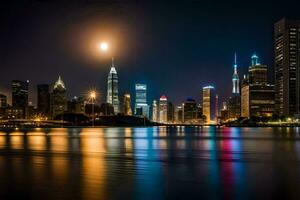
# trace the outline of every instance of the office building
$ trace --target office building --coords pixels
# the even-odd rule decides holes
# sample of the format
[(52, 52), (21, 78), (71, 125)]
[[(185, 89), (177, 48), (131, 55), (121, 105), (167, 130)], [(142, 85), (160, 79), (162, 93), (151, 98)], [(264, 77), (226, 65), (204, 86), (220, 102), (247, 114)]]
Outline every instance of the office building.
[(155, 100), (153, 100), (152, 107), (152, 120), (153, 122), (157, 122), (158, 120), (158, 108), (157, 101)]
[(299, 74), (300, 66), (300, 25), (300, 20), (292, 20), (282, 19), (274, 24), (274, 37), (275, 71), (275, 90), (276, 110), (278, 114), (286, 116), (292, 116), (300, 114), (300, 72)]
[(196, 123), (197, 119), (198, 110), (196, 101), (192, 98), (187, 98), (185, 102), (184, 102), (182, 107), (183, 109), (183, 122), (189, 124)]
[(228, 99), (226, 108), (229, 120), (230, 119), (236, 119), (240, 117), (241, 115), (241, 96), (239, 95), (234, 95)]
[(175, 113), (174, 107), (172, 103), (172, 102), (169, 101), (167, 107), (167, 119), (168, 123), (173, 123), (175, 119), (174, 118), (174, 111)]
[(0, 94), (0, 108), (6, 108), (7, 106), (7, 96), (3, 94)]
[(114, 108), (114, 112), (115, 114), (119, 113), (119, 104), (118, 87), (118, 75), (116, 69), (114, 65), (114, 60), (112, 57), (112, 63), (109, 74), (108, 73), (107, 86), (107, 103), (111, 104)]
[(132, 115), (131, 102), (131, 98), (130, 94), (124, 94), (123, 99), (123, 111), (124, 115)]
[(266, 85), (268, 80), (267, 79), (267, 66), (265, 65), (263, 65), (258, 62), (259, 57), (255, 54), (253, 54), (251, 58), (251, 63), (252, 65), (250, 66), (248, 71), (249, 75), (248, 74), (249, 82), (250, 84), (254, 84), (258, 85), (259, 84)]
[(142, 115), (148, 118), (149, 118), (149, 105), (147, 103), (147, 85), (145, 84), (135, 84), (135, 115)]
[(249, 68), (249, 75), (243, 81), (241, 93), (241, 116), (248, 118), (254, 116), (270, 116), (274, 113), (275, 105), (275, 94), (274, 85), (268, 84), (267, 77), (267, 66), (261, 65), (258, 61), (258, 56), (254, 54), (251, 58), (251, 64), (252, 64)]
[(167, 120), (168, 112), (167, 114), (168, 110), (168, 104), (167, 97), (164, 95), (162, 95), (159, 100), (159, 122), (161, 123), (165, 123), (169, 122)]
[(7, 106), (7, 98), (4, 94), (0, 94), (0, 119), (4, 118), (5, 117), (5, 113)]
[(175, 109), (175, 123), (179, 123), (179, 124), (183, 123), (183, 106), (177, 106)]
[(203, 88), (202, 95), (203, 101), (202, 99), (203, 107), (202, 105), (203, 111), (203, 115), (204, 115), (206, 119), (206, 123), (210, 124), (212, 123), (216, 123), (216, 98), (215, 89), (213, 86), (209, 85), (204, 87)]
[(50, 111), (50, 96), (49, 85), (47, 84), (41, 84), (37, 86), (37, 107), (39, 114), (41, 114), (45, 116), (48, 116)]
[(83, 97), (79, 97), (75, 96), (69, 101), (68, 102), (68, 109), (67, 109), (69, 113), (84, 114), (85, 112), (85, 102)]
[(242, 117), (246, 117), (248, 118), (252, 116), (267, 116), (271, 117), (274, 112), (275, 106), (275, 95), (274, 86), (272, 85), (259, 85), (249, 84), (247, 85), (242, 87), (241, 108), (241, 115)]
[(50, 95), (50, 106), (51, 118), (54, 119), (57, 115), (62, 114), (67, 111), (67, 97), (66, 88), (64, 83), (60, 76), (59, 76), (58, 80), (55, 82), (52, 93)]
[(28, 93), (29, 81), (27, 80), (28, 81), (13, 80), (11, 85), (12, 87), (12, 106), (16, 108), (24, 108), (24, 110), (27, 105), (28, 107)]

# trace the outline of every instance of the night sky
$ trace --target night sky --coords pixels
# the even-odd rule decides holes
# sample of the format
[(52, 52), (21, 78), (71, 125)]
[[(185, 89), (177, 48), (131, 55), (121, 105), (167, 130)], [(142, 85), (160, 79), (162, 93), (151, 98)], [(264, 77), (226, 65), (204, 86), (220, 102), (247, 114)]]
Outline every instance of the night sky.
[[(59, 1), (14, 1), (0, 4), (0, 67), (1, 71), (0, 92), (9, 95), (11, 79), (30, 80), (30, 87), (31, 91), (30, 100), (36, 103), (36, 85), (43, 83), (53, 83), (60, 74), (65, 83), (70, 97), (84, 95), (89, 88), (96, 87), (106, 96), (106, 81), (110, 66), (111, 56), (115, 57), (115, 62), (119, 77), (120, 94), (127, 91), (134, 95), (134, 83), (148, 83), (149, 97), (149, 102), (163, 94), (167, 95), (173, 103), (179, 103), (188, 97), (192, 97), (199, 101), (202, 85), (209, 83), (214, 84), (221, 99), (226, 99), (231, 93), (231, 78), (233, 71), (233, 54), (237, 51), (240, 78), (245, 73), (250, 63), (250, 57), (253, 52), (258, 53), (261, 63), (269, 65), (271, 82), (273, 78), (273, 23), (283, 17), (300, 19), (300, 2), (287, 0), (280, 3), (268, 1), (184, 1), (176, 3), (172, 1), (163, 3), (156, 1), (145, 3), (141, 1)], [(110, 52), (104, 53), (97, 51), (97, 44), (101, 41), (108, 41), (111, 47)]]

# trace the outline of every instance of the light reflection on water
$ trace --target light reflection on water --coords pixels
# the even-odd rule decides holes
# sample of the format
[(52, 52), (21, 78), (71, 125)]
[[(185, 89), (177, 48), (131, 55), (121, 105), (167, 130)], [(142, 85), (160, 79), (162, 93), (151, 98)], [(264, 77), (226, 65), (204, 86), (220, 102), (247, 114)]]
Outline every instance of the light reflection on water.
[(272, 198), (299, 199), (300, 192), (297, 188), (300, 178), (300, 143), (299, 128), (246, 128), (182, 127), (119, 128), (105, 128), (39, 129), (21, 132), (12, 132), (8, 134), (2, 131), (0, 135), (0, 199), (16, 198), (45, 199), (125, 199), (192, 199), (233, 199)]

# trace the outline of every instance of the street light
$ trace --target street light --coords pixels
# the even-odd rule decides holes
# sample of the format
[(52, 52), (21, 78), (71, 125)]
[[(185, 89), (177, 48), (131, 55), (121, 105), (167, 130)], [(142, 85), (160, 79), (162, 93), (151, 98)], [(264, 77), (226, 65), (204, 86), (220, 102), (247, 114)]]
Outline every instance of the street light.
[(94, 106), (97, 95), (96, 91), (95, 90), (91, 90), (93, 91), (90, 91), (89, 97), (91, 101), (92, 105), (92, 126), (94, 127), (95, 116), (94, 111)]

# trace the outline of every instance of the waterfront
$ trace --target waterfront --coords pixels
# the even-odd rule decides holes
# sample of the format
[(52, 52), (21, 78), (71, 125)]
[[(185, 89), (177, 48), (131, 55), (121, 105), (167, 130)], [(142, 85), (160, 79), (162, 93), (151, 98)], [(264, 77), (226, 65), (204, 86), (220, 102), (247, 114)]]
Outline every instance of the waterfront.
[(0, 132), (0, 199), (129, 199), (243, 199), (299, 199), (300, 193), (298, 187), (300, 180), (300, 128), (246, 128), (228, 127), (224, 128), (210, 127), (141, 127), (139, 128), (110, 128), (36, 129), (25, 132), (14, 131), (10, 133)]

